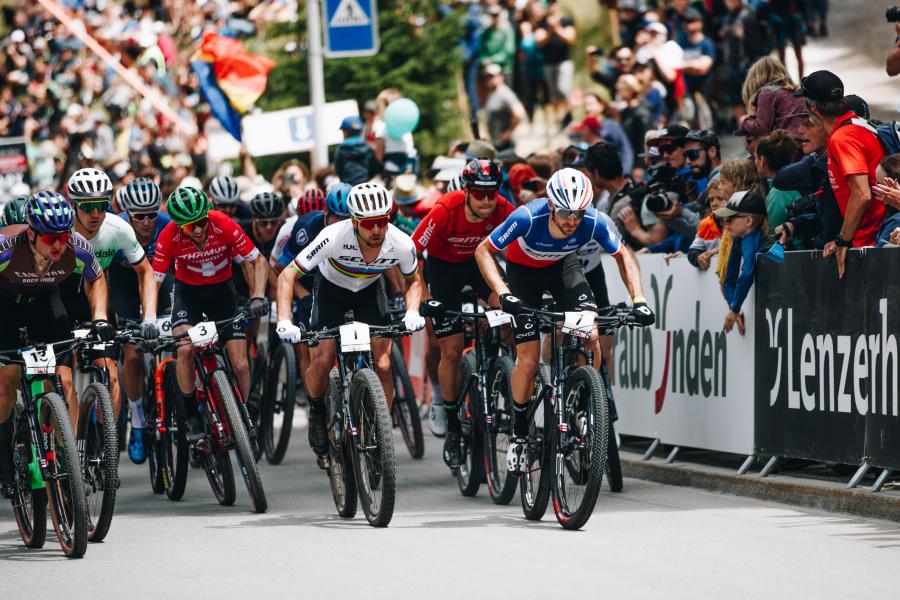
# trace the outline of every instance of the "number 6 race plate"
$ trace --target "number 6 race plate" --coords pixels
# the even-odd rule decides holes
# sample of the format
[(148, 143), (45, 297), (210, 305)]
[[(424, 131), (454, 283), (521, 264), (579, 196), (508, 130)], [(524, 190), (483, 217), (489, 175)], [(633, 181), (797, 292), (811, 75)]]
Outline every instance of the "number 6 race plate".
[(25, 371), (27, 375), (35, 375), (52, 374), (56, 366), (56, 358), (52, 344), (48, 344), (45, 348), (32, 348), (21, 352), (25, 362)]
[(561, 329), (564, 333), (568, 333), (577, 337), (586, 338), (590, 337), (594, 323), (590, 315), (580, 312), (564, 312), (564, 322)]
[(164, 335), (171, 335), (172, 330), (171, 321), (171, 316), (165, 316), (163, 317), (157, 318), (157, 327), (160, 333)]
[(215, 343), (218, 337), (218, 333), (214, 322), (201, 322), (188, 330), (188, 334), (191, 341), (196, 346)]
[(354, 322), (340, 326), (340, 339), (342, 352), (358, 352), (369, 351), (371, 348), (370, 329), (366, 323)]

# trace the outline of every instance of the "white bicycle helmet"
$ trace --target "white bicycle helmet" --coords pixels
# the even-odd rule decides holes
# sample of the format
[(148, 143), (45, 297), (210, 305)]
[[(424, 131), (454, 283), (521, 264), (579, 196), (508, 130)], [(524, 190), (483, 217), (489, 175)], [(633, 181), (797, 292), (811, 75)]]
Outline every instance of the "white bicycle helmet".
[(393, 207), (393, 201), (391, 195), (385, 187), (376, 183), (364, 183), (353, 186), (350, 191), (347, 203), (351, 216), (359, 219), (389, 215)]
[(112, 198), (113, 192), (113, 188), (111, 180), (105, 172), (101, 170), (93, 168), (84, 168), (76, 171), (71, 175), (67, 183), (67, 191), (69, 198), (73, 201), (107, 200)]
[(134, 179), (125, 186), (119, 189), (121, 193), (121, 198), (117, 195), (117, 199), (121, 208), (130, 213), (155, 212), (159, 210), (161, 202), (161, 193), (159, 188), (151, 179), (143, 177), (139, 177)]
[(213, 202), (217, 204), (235, 204), (239, 202), (240, 198), (240, 190), (236, 181), (231, 177), (227, 175), (221, 175), (212, 179), (209, 184), (209, 194)]
[(555, 172), (550, 178), (546, 187), (546, 195), (556, 208), (572, 210), (583, 210), (592, 205), (593, 197), (593, 190), (590, 180), (581, 172), (572, 168), (564, 168)]

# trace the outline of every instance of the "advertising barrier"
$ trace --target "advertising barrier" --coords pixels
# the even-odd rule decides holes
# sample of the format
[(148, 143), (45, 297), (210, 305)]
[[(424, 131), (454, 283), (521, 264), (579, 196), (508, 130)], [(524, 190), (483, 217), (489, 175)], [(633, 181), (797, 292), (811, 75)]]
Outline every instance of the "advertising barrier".
[(898, 315), (900, 311), (900, 285), (892, 275), (900, 271), (900, 252), (881, 249), (849, 251), (844, 279), (838, 279), (834, 260), (823, 260), (819, 252), (789, 252), (780, 266), (761, 260), (757, 278), (756, 381), (756, 442), (760, 453), (850, 464), (867, 463), (884, 467), (900, 467), (900, 418), (898, 414)]
[(24, 137), (12, 137), (8, 138), (0, 138), (0, 197), (5, 198), (9, 197), (14, 186), (21, 183), (31, 185), (30, 173), (27, 155), (27, 143)]
[[(727, 334), (722, 330), (727, 306), (721, 293), (714, 263), (707, 272), (700, 271), (681, 256), (667, 262), (662, 255), (639, 255), (644, 291), (658, 319), (653, 327), (622, 329), (616, 334), (613, 355), (613, 386), (619, 420), (616, 426), (620, 433), (654, 438), (668, 444), (750, 455), (754, 450), (754, 336), (755, 322), (753, 290), (744, 305), (747, 330), (743, 337), (736, 329)], [(602, 261), (612, 303), (630, 302), (613, 258), (605, 256)]]

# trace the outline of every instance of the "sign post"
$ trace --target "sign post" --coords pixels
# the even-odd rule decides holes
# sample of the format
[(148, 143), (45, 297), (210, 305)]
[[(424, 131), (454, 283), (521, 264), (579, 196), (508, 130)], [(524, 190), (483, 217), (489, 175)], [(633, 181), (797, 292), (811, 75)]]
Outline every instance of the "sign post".
[[(324, 71), (320, 28), (319, 0), (309, 0), (306, 2), (307, 10), (308, 38), (309, 44), (309, 64), (308, 68), (313, 115), (317, 116), (322, 115), (325, 104)], [(313, 132), (315, 143), (312, 163), (314, 169), (324, 168), (328, 163), (328, 149), (324, 138), (314, 125)]]

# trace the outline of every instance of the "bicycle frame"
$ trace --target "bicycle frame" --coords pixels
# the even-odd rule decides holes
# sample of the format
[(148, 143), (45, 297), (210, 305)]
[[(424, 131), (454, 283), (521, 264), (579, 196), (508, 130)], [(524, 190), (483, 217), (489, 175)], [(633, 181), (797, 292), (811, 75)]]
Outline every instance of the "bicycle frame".
[(212, 390), (212, 376), (215, 371), (222, 369), (226, 372), (239, 401), (239, 406), (245, 406), (237, 385), (234, 384), (234, 374), (227, 356), (227, 352), (223, 350), (214, 343), (199, 347), (194, 356), (194, 364), (197, 375), (203, 384), (202, 389), (197, 388), (198, 400), (202, 400), (214, 426), (212, 434), (215, 441), (222, 452), (229, 450), (234, 446), (231, 437), (230, 424), (226, 425), (220, 417), (221, 401)]

